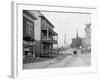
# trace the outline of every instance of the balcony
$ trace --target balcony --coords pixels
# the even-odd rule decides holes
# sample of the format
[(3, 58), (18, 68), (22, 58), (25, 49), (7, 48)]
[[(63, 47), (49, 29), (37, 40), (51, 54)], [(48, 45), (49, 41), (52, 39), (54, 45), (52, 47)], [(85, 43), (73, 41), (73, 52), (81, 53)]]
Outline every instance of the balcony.
[(48, 28), (42, 28), (41, 38), (42, 42), (47, 42), (55, 44), (59, 43), (58, 42), (58, 34), (54, 31)]
[[(57, 40), (54, 35), (52, 39), (52, 37), (42, 36), (41, 42), (42, 41), (43, 42), (47, 42), (55, 44), (59, 43), (58, 42)], [(57, 37), (57, 36), (56, 35), (56, 37)]]

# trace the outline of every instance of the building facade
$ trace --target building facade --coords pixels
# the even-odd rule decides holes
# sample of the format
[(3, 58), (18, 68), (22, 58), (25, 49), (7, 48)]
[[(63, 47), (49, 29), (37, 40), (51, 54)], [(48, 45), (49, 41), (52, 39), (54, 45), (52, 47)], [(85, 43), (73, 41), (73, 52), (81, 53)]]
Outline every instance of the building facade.
[(86, 24), (85, 33), (86, 33), (85, 38), (85, 46), (84, 47), (89, 54), (91, 51), (91, 23), (88, 24)]
[(40, 14), (42, 13), (38, 11), (24, 10), (23, 11), (23, 56), (24, 58), (31, 57), (38, 57), (42, 56), (46, 54), (49, 55), (47, 54), (51, 54), (55, 53), (53, 51), (53, 45), (56, 44), (57, 46), (58, 40), (58, 34), (53, 30), (55, 26), (52, 24), (51, 23), (43, 14)]

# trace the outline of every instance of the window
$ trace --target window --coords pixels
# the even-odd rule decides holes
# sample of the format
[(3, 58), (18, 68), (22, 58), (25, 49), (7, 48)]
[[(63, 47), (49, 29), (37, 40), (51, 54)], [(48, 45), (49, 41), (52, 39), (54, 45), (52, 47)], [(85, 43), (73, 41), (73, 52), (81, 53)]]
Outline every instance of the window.
[(31, 22), (27, 21), (26, 24), (26, 35), (32, 37), (33, 35), (33, 24)]

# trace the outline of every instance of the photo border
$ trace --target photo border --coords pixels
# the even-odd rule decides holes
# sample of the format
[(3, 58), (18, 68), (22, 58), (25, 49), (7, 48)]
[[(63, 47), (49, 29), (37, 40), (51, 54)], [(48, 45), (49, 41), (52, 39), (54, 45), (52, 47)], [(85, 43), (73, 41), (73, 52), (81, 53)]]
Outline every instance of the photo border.
[[(51, 8), (54, 9), (55, 12), (57, 7), (58, 10), (59, 8), (62, 9), (61, 11), (62, 12), (64, 9), (68, 9), (67, 11), (71, 11), (71, 12), (74, 12), (76, 10), (76, 13), (77, 11), (80, 11), (80, 12), (86, 12), (92, 14), (92, 26), (96, 26), (96, 8), (89, 8), (90, 7), (56, 6), (56, 5), (41, 5), (41, 4), (32, 4), (30, 3), (30, 4), (27, 4), (27, 3), (12, 2), (12, 6), (11, 7), (12, 7), (12, 54), (11, 54), (12, 62), (11, 63), (13, 64), (11, 65), (12, 68), (11, 68), (11, 75), (12, 77), (17, 78), (17, 77), (34, 77), (36, 76), (39, 77), (39, 76), (44, 76), (47, 75), (47, 76), (50, 76), (50, 75), (61, 75), (61, 74), (65, 74), (66, 75), (66, 74), (72, 74), (72, 73), (86, 73), (86, 72), (96, 72), (96, 70), (97, 68), (96, 68), (97, 66), (96, 66), (97, 64), (96, 64), (96, 55), (93, 54), (95, 52), (96, 49), (95, 49), (95, 46), (94, 46), (96, 44), (94, 43), (94, 36), (92, 36), (92, 39), (91, 39), (91, 44), (94, 44), (91, 46), (93, 50), (92, 50), (92, 53), (93, 55), (92, 55), (92, 60), (91, 60), (93, 63), (91, 67), (78, 67), (78, 68), (75, 67), (75, 68), (73, 68), (71, 67), (70, 69), (68, 66), (67, 68), (58, 68), (58, 69), (56, 68), (55, 69), (35, 69), (31, 71), (31, 70), (23, 70), (23, 68), (22, 68), (22, 61), (21, 60), (22, 60), (22, 54), (21, 53), (22, 53), (22, 50), (19, 49), (23, 49), (21, 47), (24, 47), (21, 45), (22, 44), (22, 35), (23, 34), (22, 31), (23, 29), (22, 29), (22, 23), (21, 23), (22, 22), (21, 20), (22, 20), (22, 10), (26, 8), (30, 10), (32, 10), (33, 6), (35, 6), (38, 7), (39, 9), (43, 9), (44, 8), (45, 11), (47, 9), (49, 12), (50, 10), (48, 10), (49, 9)], [(30, 8), (27, 8), (28, 6), (32, 6)], [(92, 31), (92, 35), (93, 35), (93, 33), (96, 33)], [(48, 9), (46, 7), (50, 7)], [(23, 7), (23, 6), (26, 6), (26, 7)], [(18, 23), (21, 23), (21, 24), (18, 24)], [(39, 8), (42, 7), (42, 8)], [(21, 57), (20, 56), (21, 55)], [(79, 68), (81, 68), (79, 69)], [(40, 73), (38, 74), (38, 73)], [(66, 11), (65, 11), (66, 12)], [(20, 46), (20, 47), (19, 47)], [(96, 54), (96, 53), (95, 53)], [(48, 73), (48, 74), (47, 74)], [(31, 75), (30, 75), (31, 74)]]

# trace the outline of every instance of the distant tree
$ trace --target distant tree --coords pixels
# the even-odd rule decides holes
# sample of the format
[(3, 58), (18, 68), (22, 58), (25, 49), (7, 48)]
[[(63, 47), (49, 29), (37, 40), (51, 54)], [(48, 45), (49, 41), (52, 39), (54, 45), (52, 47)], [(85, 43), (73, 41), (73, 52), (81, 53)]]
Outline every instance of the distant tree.
[(90, 26), (91, 28), (91, 23), (85, 24), (86, 27), (85, 30), (89, 28)]

